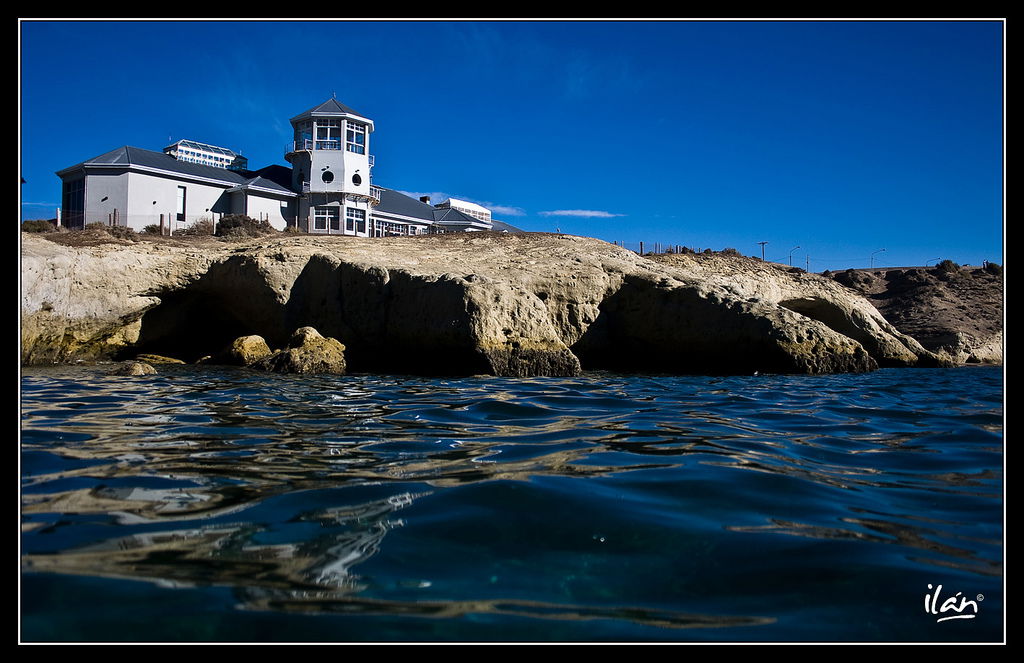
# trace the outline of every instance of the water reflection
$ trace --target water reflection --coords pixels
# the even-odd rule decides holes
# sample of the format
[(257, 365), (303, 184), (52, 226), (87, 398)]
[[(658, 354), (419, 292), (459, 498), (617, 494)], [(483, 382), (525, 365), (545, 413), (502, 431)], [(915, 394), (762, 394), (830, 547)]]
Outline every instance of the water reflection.
[(315, 591), (349, 592), (361, 589), (349, 569), (376, 553), (382, 540), (389, 531), (402, 525), (402, 520), (391, 520), (392, 513), (409, 505), (422, 495), (404, 493), (361, 504), (298, 514), (295, 520), (317, 523), (316, 536), (261, 544), (258, 539), (272, 528), (252, 523), (201, 526), (193, 528), (136, 533), (62, 551), (58, 554), (32, 554), (24, 556), (23, 563), (28, 570), (147, 580), (163, 584), (170, 582), (177, 586), (212, 585), (271, 588), (295, 592)]
[(639, 607), (600, 607), (505, 598), (464, 600), (396, 600), (356, 596), (367, 587), (351, 569), (377, 553), (387, 533), (404, 523), (390, 516), (425, 495), (402, 493), (381, 500), (299, 514), (293, 522), (313, 522), (329, 532), (302, 540), (259, 544), (258, 538), (270, 529), (252, 524), (225, 525), (132, 534), (52, 554), (25, 554), (22, 563), (26, 571), (140, 580), (171, 588), (226, 586), (233, 588), (241, 609), (323, 614), (334, 613), (452, 618), (476, 613), (562, 620), (621, 619), (643, 625), (675, 629), (756, 626), (774, 623), (773, 617), (683, 613)]

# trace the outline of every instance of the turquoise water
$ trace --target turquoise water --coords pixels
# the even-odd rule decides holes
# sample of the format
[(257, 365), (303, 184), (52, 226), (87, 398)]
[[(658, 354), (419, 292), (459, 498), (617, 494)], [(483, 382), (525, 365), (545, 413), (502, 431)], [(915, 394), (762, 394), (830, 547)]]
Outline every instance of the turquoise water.
[(1003, 374), (1001, 368), (889, 369), (863, 375), (714, 377), (632, 376), (598, 372), (567, 379), (279, 376), (228, 368), (162, 367), (159, 375), (140, 378), (106, 376), (109, 366), (23, 368), (21, 384), (21, 641), (281, 642), (530, 641), (839, 641), (1001, 641), (1003, 637)]

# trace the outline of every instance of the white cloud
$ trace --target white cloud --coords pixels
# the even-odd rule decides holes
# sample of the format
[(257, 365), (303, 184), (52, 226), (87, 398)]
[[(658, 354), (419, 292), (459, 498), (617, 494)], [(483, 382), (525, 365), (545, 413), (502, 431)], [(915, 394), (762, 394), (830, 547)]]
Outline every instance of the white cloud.
[(627, 216), (623, 214), (612, 213), (607, 211), (597, 210), (570, 209), (568, 210), (563, 210), (543, 211), (538, 213), (542, 216), (564, 216), (573, 217), (596, 218), (609, 218)]

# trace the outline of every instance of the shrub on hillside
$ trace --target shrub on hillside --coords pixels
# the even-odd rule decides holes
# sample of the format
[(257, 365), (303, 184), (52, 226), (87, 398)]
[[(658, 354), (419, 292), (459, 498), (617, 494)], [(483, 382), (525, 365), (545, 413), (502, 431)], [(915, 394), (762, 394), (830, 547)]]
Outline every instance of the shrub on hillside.
[(107, 226), (105, 229), (107, 233), (114, 237), (121, 239), (125, 239), (135, 241), (137, 238), (137, 233), (132, 228), (125, 226)]
[(187, 236), (210, 235), (214, 235), (214, 228), (212, 220), (204, 217), (197, 220), (185, 228), (173, 231), (173, 235), (180, 236)]
[(42, 219), (35, 219), (31, 220), (22, 221), (21, 228), (22, 232), (52, 232), (56, 230), (55, 224), (48, 220)]
[(256, 237), (276, 232), (267, 219), (263, 219), (257, 220), (245, 215), (227, 215), (221, 219), (217, 225), (216, 235), (222, 237)]
[(113, 226), (100, 222), (91, 222), (84, 227), (86, 231), (101, 232), (116, 238), (134, 241), (138, 238), (135, 231), (129, 227), (125, 226)]
[(940, 271), (947, 272), (956, 272), (960, 270), (960, 265), (953, 261), (948, 259), (943, 260), (936, 265), (936, 269)]

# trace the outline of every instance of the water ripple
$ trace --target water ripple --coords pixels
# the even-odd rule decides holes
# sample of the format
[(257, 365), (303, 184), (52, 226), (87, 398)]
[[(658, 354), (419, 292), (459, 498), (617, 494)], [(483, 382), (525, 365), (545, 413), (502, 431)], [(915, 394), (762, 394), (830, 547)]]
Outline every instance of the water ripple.
[[(627, 639), (665, 630), (717, 626), (734, 634), (772, 630), (768, 640), (801, 634), (793, 620), (807, 602), (855, 581), (845, 568), (872, 569), (873, 584), (858, 576), (861, 602), (900, 578), (914, 580), (913, 591), (949, 572), (996, 596), (1002, 572), (1002, 381), (999, 369), (889, 370), (855, 376), (714, 378), (591, 374), (576, 378), (438, 380), (389, 376), (269, 376), (239, 369), (171, 367), (144, 379), (108, 376), (101, 366), (24, 369), (21, 408), (23, 565), (30, 578), (55, 573), (73, 577), (144, 580), (162, 588), (228, 587), (246, 611), (443, 618), (461, 623), (470, 614), (489, 619), (623, 623)], [(792, 576), (779, 555), (805, 541), (819, 541), (828, 548), (803, 548), (791, 570), (818, 568), (826, 575), (781, 588), (752, 589), (741, 568), (770, 568), (781, 577)], [(904, 622), (891, 636), (897, 640), (922, 633)], [(842, 626), (837, 637), (860, 635), (853, 626)]]

